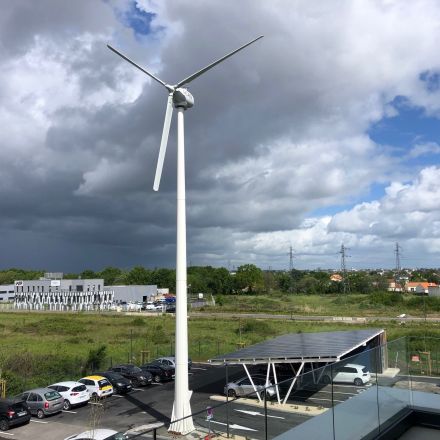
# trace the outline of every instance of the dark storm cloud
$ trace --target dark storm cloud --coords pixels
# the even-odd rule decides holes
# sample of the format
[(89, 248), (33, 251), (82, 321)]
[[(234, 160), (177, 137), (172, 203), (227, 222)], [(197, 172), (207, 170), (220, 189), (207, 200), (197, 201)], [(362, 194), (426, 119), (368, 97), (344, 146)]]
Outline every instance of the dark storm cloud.
[[(187, 182), (189, 257), (196, 264), (226, 264), (228, 260), (285, 266), (283, 257), (293, 240), (298, 251), (311, 255), (331, 253), (333, 246), (344, 238), (367, 249), (377, 246), (377, 237), (370, 238), (371, 228), (355, 230), (342, 224), (351, 222), (356, 209), (342, 217), (307, 218), (313, 211), (336, 205), (357, 203), (373, 182), (390, 180), (400, 163), (365, 135), (370, 123), (381, 119), (387, 111), (387, 100), (400, 93), (434, 110), (437, 105), (415, 86), (411, 79), (431, 66), (436, 47), (431, 42), (438, 10), (433, 3), (423, 9), (410, 5), (403, 9), (378, 5), (351, 6), (349, 1), (338, 1), (339, 8), (305, 2), (171, 2), (85, 1), (71, 2), (18, 0), (7, 5), (0, 19), (0, 50), (5, 65), (0, 77), (0, 117), (4, 129), (0, 135), (1, 189), (0, 244), (11, 251), (4, 265), (35, 266), (69, 271), (112, 264), (124, 267), (140, 264), (152, 266), (173, 265), (175, 236), (176, 137), (174, 119), (159, 193), (152, 192), (152, 187), (166, 103), (166, 91), (105, 48), (109, 42), (168, 82), (176, 82), (257, 35), (265, 34), (265, 38), (196, 80), (190, 87), (197, 105), (186, 113)], [(129, 27), (134, 5), (137, 17), (148, 16), (148, 27)], [(432, 19), (416, 37), (410, 29), (429, 15)], [(388, 23), (403, 22), (394, 35), (387, 35)], [(407, 70), (392, 67), (405, 58)], [(374, 70), (371, 66), (371, 53), (376, 53)], [(379, 51), (387, 40), (388, 51)], [(385, 223), (374, 232), (381, 235)], [(411, 234), (412, 223), (408, 223), (407, 236)]]

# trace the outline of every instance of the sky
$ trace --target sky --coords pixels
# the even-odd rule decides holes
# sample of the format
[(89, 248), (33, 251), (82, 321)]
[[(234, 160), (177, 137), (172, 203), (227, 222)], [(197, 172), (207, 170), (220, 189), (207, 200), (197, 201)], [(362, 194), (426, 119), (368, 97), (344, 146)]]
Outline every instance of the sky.
[(435, 0), (359, 0), (321, 0), (222, 1), (80, 0), (73, 2), (54, 0), (4, 2), (0, 19), (0, 219), (0, 269), (15, 267), (71, 272), (115, 266), (175, 267), (176, 216), (176, 119), (174, 115), (159, 193), (152, 189), (167, 97), (165, 89), (106, 48), (107, 42), (168, 83), (175, 83), (260, 34), (265, 37), (192, 82), (189, 89), (195, 99), (194, 107), (185, 112), (188, 263), (233, 268), (250, 262), (264, 269), (288, 269), (291, 246), (296, 269), (340, 268), (340, 245), (347, 247), (347, 268), (394, 268), (396, 242), (401, 248), (401, 264), (405, 267), (440, 267), (440, 56), (440, 3)]

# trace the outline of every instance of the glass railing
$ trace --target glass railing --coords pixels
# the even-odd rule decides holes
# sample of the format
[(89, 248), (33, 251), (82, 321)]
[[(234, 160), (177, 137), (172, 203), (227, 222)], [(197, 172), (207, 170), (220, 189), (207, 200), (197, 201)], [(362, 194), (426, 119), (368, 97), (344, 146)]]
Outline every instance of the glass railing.
[[(427, 380), (433, 376), (414, 377), (414, 371), (421, 366), (417, 364), (417, 342), (408, 338), (401, 338), (375, 348), (359, 347), (356, 353), (337, 362), (325, 365), (307, 362), (292, 364), (249, 365), (244, 369), (241, 365), (217, 367), (217, 371), (208, 382), (200, 383), (194, 382), (193, 392), (197, 394), (197, 399), (193, 399), (191, 418), (197, 432), (204, 437), (212, 435), (228, 438), (237, 436), (253, 439), (291, 439), (324, 440), (328, 439), (347, 440), (374, 438), (404, 417), (415, 407), (428, 406), (431, 410), (440, 412), (440, 401), (438, 380)], [(427, 358), (421, 370), (435, 374), (434, 369)], [(440, 346), (440, 339), (428, 343), (427, 348)], [(432, 396), (432, 400), (426, 397), (428, 392)], [(423, 346), (423, 353), (430, 351)]]

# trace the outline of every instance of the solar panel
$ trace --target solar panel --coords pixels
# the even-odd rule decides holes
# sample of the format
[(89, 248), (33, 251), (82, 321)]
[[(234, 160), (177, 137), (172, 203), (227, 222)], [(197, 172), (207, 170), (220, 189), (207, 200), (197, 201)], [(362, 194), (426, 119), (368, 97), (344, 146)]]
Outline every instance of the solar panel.
[(268, 360), (299, 359), (297, 360), (306, 359), (310, 362), (312, 359), (331, 358), (337, 359), (358, 347), (368, 342), (375, 337), (384, 332), (384, 329), (366, 329), (361, 330), (309, 333), (293, 333), (284, 335), (211, 359), (210, 362), (215, 363), (227, 363), (251, 361), (256, 359), (270, 361)]

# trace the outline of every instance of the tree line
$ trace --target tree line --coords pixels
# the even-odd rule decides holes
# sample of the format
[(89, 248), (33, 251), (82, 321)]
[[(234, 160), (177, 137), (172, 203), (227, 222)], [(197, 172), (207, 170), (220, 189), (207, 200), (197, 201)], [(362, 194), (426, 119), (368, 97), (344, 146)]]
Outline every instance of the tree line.
[[(299, 270), (283, 271), (263, 270), (252, 264), (244, 264), (232, 272), (223, 267), (216, 268), (209, 266), (192, 266), (188, 268), (188, 289), (190, 294), (205, 293), (226, 295), (231, 294), (269, 294), (275, 291), (293, 294), (333, 294), (345, 292), (366, 294), (378, 291), (387, 291), (389, 279), (395, 279), (397, 275), (394, 271), (372, 270), (362, 270), (354, 272), (347, 272), (345, 280), (331, 280), (332, 271), (318, 270)], [(149, 269), (141, 266), (136, 266), (129, 270), (125, 270), (114, 267), (107, 267), (99, 271), (85, 270), (80, 273), (64, 273), (64, 279), (84, 279), (103, 278), (105, 285), (156, 285), (161, 288), (169, 288), (171, 292), (175, 292), (175, 270), (166, 268)], [(0, 284), (11, 284), (16, 280), (28, 280), (37, 279), (44, 276), (44, 271), (15, 269), (15, 268), (0, 271)], [(434, 269), (402, 270), (397, 276), (406, 276), (409, 281), (426, 281), (440, 284), (440, 278), (439, 271)]]

